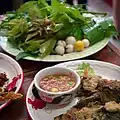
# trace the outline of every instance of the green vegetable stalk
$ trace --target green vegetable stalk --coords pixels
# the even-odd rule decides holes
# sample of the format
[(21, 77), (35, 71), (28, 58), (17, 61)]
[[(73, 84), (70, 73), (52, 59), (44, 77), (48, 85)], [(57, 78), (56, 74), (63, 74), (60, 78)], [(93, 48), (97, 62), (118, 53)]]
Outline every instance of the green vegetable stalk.
[(39, 50), (40, 52), (39, 56), (42, 58), (46, 57), (48, 55), (52, 52), (54, 47), (55, 47), (57, 39), (56, 41), (56, 38), (52, 38), (48, 40), (42, 44), (41, 45)]
[(106, 37), (109, 37), (113, 35), (117, 35), (117, 33), (115, 29), (115, 27), (113, 23), (113, 18), (109, 17), (111, 18), (106, 18), (103, 20), (97, 23), (92, 27), (88, 27), (88, 28), (84, 30), (85, 38), (89, 39), (90, 43), (90, 45), (92, 45), (102, 40)]

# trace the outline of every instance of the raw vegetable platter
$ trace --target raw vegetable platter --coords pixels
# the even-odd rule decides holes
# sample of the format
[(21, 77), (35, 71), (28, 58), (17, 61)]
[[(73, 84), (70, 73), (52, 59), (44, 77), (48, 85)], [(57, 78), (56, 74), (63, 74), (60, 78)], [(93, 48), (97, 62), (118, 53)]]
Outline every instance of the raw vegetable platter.
[(0, 26), (0, 36), (1, 34), (0, 41), (1, 47), (7, 52), (15, 56), (17, 60), (22, 58), (35, 61), (45, 61), (49, 62), (66, 61), (70, 60), (83, 58), (93, 54), (97, 52), (107, 45), (109, 38), (113, 35), (117, 35), (113, 22), (113, 17), (107, 17), (106, 13), (102, 13), (90, 12), (84, 9), (80, 6), (71, 6), (65, 3), (61, 3), (56, 0), (52, 0), (51, 6), (49, 6), (45, 0), (39, 0), (37, 1), (31, 1), (24, 4), (17, 10), (14, 12), (7, 12), (6, 15), (5, 20), (3, 20)]

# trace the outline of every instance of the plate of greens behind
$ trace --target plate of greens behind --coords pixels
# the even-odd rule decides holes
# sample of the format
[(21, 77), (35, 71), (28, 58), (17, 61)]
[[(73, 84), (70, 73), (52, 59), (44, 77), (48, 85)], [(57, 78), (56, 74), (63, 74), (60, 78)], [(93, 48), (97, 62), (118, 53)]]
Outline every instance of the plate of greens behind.
[(78, 5), (79, 6), (71, 6), (63, 2), (61, 3), (56, 0), (52, 0), (51, 6), (44, 0), (39, 0), (37, 1), (29, 1), (22, 5), (19, 9), (14, 12), (7, 12), (6, 15), (5, 20), (3, 20), (0, 26), (0, 44), (3, 49), (10, 54), (15, 55), (17, 60), (23, 58), (28, 60), (52, 62), (65, 61), (83, 58), (91, 55), (99, 51), (107, 45), (111, 36), (117, 34), (114, 26), (112, 17), (107, 17), (106, 13), (102, 13), (90, 12), (86, 10), (82, 9), (82, 7)]

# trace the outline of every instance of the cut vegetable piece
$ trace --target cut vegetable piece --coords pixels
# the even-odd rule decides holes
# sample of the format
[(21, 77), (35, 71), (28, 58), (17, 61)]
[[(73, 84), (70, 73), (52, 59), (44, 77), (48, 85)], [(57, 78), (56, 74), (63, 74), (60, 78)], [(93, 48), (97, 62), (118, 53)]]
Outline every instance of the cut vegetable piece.
[(30, 9), (37, 5), (37, 1), (30, 1), (25, 3), (16, 11), (20, 13), (21, 12), (26, 12)]
[(84, 42), (82, 41), (78, 41), (74, 44), (74, 48), (76, 52), (80, 52), (80, 51), (84, 50)]
[(17, 53), (16, 60), (20, 60), (22, 58), (29, 56), (29, 54), (25, 52), (20, 52), (18, 55)]
[(41, 54), (39, 55), (42, 59), (43, 58), (48, 55), (52, 52), (54, 47), (55, 47), (56, 41), (57, 41), (56, 38), (52, 38), (48, 40), (41, 45), (39, 50)]
[[(82, 76), (87, 76), (85, 75), (90, 76), (94, 76), (95, 75), (95, 71), (94, 70), (90, 65), (89, 63), (83, 63), (85, 62), (81, 63), (82, 64), (78, 65), (78, 69), (77, 70), (79, 75)], [(88, 72), (87, 73), (87, 74), (84, 73)]]

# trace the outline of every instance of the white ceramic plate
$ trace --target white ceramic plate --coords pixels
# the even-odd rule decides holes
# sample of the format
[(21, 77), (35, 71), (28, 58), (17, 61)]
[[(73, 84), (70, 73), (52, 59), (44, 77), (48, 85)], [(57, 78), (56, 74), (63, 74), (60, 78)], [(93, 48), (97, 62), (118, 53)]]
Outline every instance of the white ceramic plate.
[[(94, 54), (102, 49), (108, 44), (109, 40), (109, 38), (107, 38), (93, 45), (88, 48), (87, 48), (84, 50), (80, 52), (76, 52), (68, 54), (64, 54), (63, 56), (59, 55), (49, 55), (46, 57), (42, 59), (41, 60), (38, 56), (37, 58), (31, 57), (30, 56), (23, 58), (25, 59), (34, 61), (38, 61), (53, 62), (59, 62), (71, 60), (80, 59)], [(4, 50), (8, 53), (15, 56), (20, 52), (21, 52), (21, 51), (15, 48), (9, 43), (8, 42), (6, 37), (0, 37), (0, 44), (3, 49)]]
[[(115, 80), (118, 79), (120, 80), (120, 67), (109, 63), (99, 61), (87, 60), (77, 60), (79, 61), (74, 61), (62, 63), (57, 65), (58, 66), (64, 66), (70, 68), (74, 70), (76, 70), (77, 66), (81, 63), (83, 62), (88, 63), (93, 67), (97, 75), (99, 75), (103, 77), (104, 78)], [(51, 107), (47, 107), (50, 105), (48, 105), (42, 109), (37, 109), (35, 110), (32, 106), (32, 105), (28, 103), (28, 99), (34, 100), (35, 98), (32, 92), (32, 88), (34, 83), (34, 81), (33, 81), (30, 86), (27, 93), (26, 100), (27, 109), (30, 116), (33, 120), (53, 120), (55, 116), (59, 115), (66, 112), (69, 109), (77, 103), (77, 98), (76, 98), (67, 106), (61, 109), (54, 109)]]
[[(22, 69), (18, 63), (12, 58), (2, 53), (0, 53), (0, 73), (1, 73), (5, 72), (9, 80), (8, 84), (12, 82), (13, 82), (13, 78), (14, 78), (18, 79), (14, 81), (16, 81), (16, 84), (12, 87), (16, 87), (15, 93), (17, 93), (20, 89), (22, 85), (23, 81), (23, 73)], [(11, 102), (9, 101), (5, 102), (4, 104), (0, 104), (0, 110), (1, 110), (5, 107)]]

